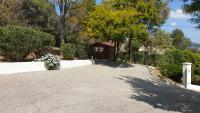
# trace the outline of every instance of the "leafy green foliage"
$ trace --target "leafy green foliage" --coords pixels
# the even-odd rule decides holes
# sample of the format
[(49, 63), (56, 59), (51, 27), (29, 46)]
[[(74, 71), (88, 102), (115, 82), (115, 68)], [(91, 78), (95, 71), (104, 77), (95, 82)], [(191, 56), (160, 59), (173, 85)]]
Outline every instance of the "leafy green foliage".
[(35, 52), (37, 56), (40, 56), (48, 52), (49, 49), (53, 46), (54, 42), (54, 38), (52, 35), (42, 32), (34, 30), (30, 28), (23, 27), (17, 26), (6, 26), (1, 29), (0, 42), (0, 49), (2, 52), (4, 57), (9, 61), (24, 61), (26, 56), (32, 52)]
[(70, 60), (74, 59), (76, 50), (75, 45), (68, 43), (66, 44), (62, 44), (61, 47), (61, 52), (63, 56), (64, 59)]
[(167, 2), (163, 2), (162, 0), (112, 0), (114, 1), (113, 4), (116, 9), (124, 9), (128, 7), (129, 8), (134, 8), (139, 14), (140, 22), (144, 24), (148, 25), (149, 28), (152, 28), (154, 26), (158, 26), (164, 24), (165, 20), (168, 18), (169, 14), (169, 8), (167, 4)]
[[(139, 21), (138, 14), (136, 10), (135, 9), (127, 8), (116, 10), (111, 6), (107, 5), (103, 5), (96, 7), (94, 11), (89, 14), (89, 18), (88, 18), (86, 26), (86, 30), (88, 37), (106, 41), (109, 40), (117, 44), (115, 48), (119, 48), (121, 44), (122, 44), (128, 39), (132, 40), (133, 37), (138, 37), (139, 41), (144, 41), (148, 33), (147, 33), (145, 25), (143, 24), (138, 23)], [(115, 58), (117, 57), (119, 52), (118, 53), (119, 49), (115, 49), (117, 50), (116, 53)], [(129, 45), (131, 44), (130, 42)], [(131, 51), (130, 49), (129, 52)]]
[[(94, 33), (94, 35), (98, 34), (101, 38), (108, 37), (112, 37), (108, 39), (114, 41), (118, 40), (117, 41), (117, 43), (123, 43), (127, 38), (128, 40), (128, 45), (129, 61), (132, 62), (132, 53), (134, 45), (131, 45), (138, 41), (141, 45), (146, 43), (146, 42), (148, 38), (148, 34), (147, 30), (151, 31), (154, 27), (157, 27), (163, 24), (168, 17), (169, 13), (169, 9), (166, 2), (155, 0), (147, 0), (149, 1), (143, 0), (106, 0), (103, 2), (103, 6), (108, 7), (107, 10), (103, 10), (99, 12), (108, 13), (112, 16), (110, 17), (105, 15), (105, 19), (108, 19), (108, 23), (111, 25), (104, 24), (105, 22), (101, 22), (103, 23), (102, 26), (106, 25), (107, 30), (109, 34), (105, 36), (104, 37), (105, 33), (103, 33), (104, 35), (96, 33)], [(112, 11), (117, 15), (116, 17), (111, 13)], [(110, 18), (113, 17), (113, 19), (110, 19), (110, 22), (108, 18)], [(102, 19), (103, 16), (98, 17)], [(119, 25), (118, 22), (122, 22)], [(95, 30), (95, 25), (94, 28)]]

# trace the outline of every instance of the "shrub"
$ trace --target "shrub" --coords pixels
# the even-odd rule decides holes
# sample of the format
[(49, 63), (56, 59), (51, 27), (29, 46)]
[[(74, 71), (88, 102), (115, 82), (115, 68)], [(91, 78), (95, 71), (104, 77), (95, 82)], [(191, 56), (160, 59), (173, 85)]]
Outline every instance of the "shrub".
[(17, 26), (6, 26), (1, 29), (0, 42), (0, 50), (2, 51), (3, 55), (7, 61), (24, 61), (26, 56), (31, 52), (36, 52), (37, 54), (37, 56), (39, 56), (45, 53), (52, 47), (54, 43), (54, 39), (53, 36), (46, 33), (34, 30), (30, 28), (23, 27)]
[(75, 55), (75, 51), (76, 51), (75, 45), (68, 43), (66, 44), (62, 44), (61, 48), (61, 52), (63, 56), (64, 59), (70, 60), (74, 59)]
[(36, 32), (36, 35), (38, 39), (37, 44), (34, 46), (36, 47), (35, 52), (37, 56), (37, 58), (43, 56), (47, 54), (54, 45), (55, 43), (54, 37), (51, 35), (47, 33), (41, 32)]
[(87, 58), (87, 54), (85, 46), (81, 45), (77, 45), (76, 47), (75, 56), (80, 59), (86, 59)]
[(44, 63), (45, 68), (49, 70), (56, 70), (60, 69), (60, 61), (58, 57), (54, 55), (50, 54), (46, 54), (48, 55), (43, 56), (39, 59), (35, 60), (38, 61), (43, 61)]
[(161, 66), (161, 71), (162, 75), (163, 75), (170, 78), (174, 80), (174, 81), (181, 82), (182, 74), (182, 66), (181, 65), (173, 64), (168, 64), (166, 65), (162, 67)]

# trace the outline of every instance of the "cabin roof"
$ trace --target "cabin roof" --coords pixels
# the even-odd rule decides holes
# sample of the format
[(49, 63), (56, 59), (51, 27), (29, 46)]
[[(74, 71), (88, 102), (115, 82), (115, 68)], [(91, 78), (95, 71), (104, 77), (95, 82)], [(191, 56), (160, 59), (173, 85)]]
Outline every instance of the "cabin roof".
[(92, 44), (92, 46), (101, 46), (114, 47), (114, 44), (110, 42), (94, 42), (96, 43)]

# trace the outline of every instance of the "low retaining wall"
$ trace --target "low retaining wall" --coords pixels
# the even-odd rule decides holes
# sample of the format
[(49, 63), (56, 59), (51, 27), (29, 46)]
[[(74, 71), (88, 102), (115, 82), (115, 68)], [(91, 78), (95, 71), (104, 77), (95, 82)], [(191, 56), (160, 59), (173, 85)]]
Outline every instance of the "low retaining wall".
[[(44, 66), (44, 63), (42, 62), (12, 62), (10, 63), (0, 63), (0, 75), (5, 74), (21, 73), (26, 72), (44, 71), (46, 70)], [(61, 65), (61, 69), (75, 67), (88, 65), (92, 64), (92, 61), (90, 60), (73, 60), (69, 61), (65, 60), (64, 61), (60, 61)]]

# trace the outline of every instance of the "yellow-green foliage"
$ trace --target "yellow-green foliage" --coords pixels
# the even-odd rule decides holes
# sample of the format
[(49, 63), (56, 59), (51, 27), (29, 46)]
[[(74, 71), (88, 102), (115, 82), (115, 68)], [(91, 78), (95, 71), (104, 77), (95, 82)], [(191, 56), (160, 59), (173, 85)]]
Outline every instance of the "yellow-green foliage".
[[(140, 26), (140, 28), (145, 28), (143, 24), (136, 23), (138, 22), (138, 14), (136, 10), (132, 9), (128, 9), (128, 8), (120, 10), (116, 10), (111, 7), (102, 5), (99, 6), (97, 6), (94, 11), (90, 13), (86, 24), (86, 32), (88, 36), (88, 37), (93, 38), (104, 40), (110, 40), (122, 42), (126, 39), (124, 38), (131, 33), (136, 31), (135, 29)], [(140, 29), (141, 31), (143, 30), (141, 29)]]

